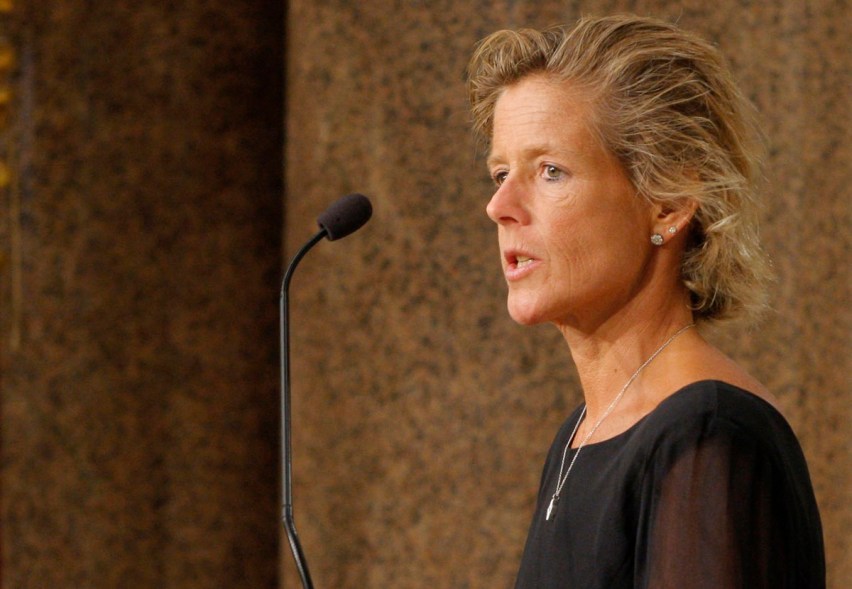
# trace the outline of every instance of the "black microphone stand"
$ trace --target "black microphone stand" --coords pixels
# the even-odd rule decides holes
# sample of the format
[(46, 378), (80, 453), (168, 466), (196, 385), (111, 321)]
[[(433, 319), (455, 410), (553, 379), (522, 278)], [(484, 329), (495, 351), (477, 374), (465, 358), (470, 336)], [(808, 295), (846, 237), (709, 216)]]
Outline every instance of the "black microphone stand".
[(317, 243), (325, 237), (332, 241), (346, 236), (357, 230), (369, 220), (372, 214), (372, 205), (367, 197), (357, 192), (342, 197), (333, 203), (316, 219), (321, 230), (306, 243), (302, 247), (292, 259), (286, 270), (282, 283), (280, 299), (280, 355), (281, 377), (281, 450), (283, 501), (283, 521), (294, 558), (304, 589), (313, 589), (309, 571), (296, 531), (293, 515), (291, 427), (289, 345), (289, 285), (295, 268), (305, 254)]
[(294, 270), (304, 255), (317, 243), (329, 234), (324, 227), (298, 251), (290, 262), (282, 282), (280, 298), (280, 353), (281, 375), (281, 419), (282, 425), (281, 450), (283, 497), (283, 521), (294, 558), (304, 589), (313, 589), (310, 573), (298, 537), (293, 516), (292, 479), (292, 459), (291, 436), (289, 337), (289, 286)]

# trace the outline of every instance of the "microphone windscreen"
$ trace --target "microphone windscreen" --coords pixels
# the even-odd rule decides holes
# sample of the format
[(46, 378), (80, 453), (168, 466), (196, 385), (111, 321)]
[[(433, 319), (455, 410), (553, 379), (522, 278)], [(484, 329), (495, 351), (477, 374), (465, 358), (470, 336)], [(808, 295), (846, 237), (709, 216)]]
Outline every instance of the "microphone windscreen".
[(317, 219), (318, 226), (326, 231), (327, 238), (331, 241), (347, 236), (357, 230), (369, 220), (372, 214), (372, 205), (367, 197), (358, 193), (353, 193), (340, 198), (329, 206)]

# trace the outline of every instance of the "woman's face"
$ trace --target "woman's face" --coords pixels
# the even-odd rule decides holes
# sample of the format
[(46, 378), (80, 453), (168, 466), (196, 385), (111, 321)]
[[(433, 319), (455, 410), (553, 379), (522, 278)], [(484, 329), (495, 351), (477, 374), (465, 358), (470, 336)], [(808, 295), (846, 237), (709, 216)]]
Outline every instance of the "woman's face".
[(530, 76), (505, 89), (496, 104), (493, 125), (492, 149), (488, 159), (489, 170), (498, 187), (487, 207), (488, 216), (497, 224), (504, 274), (509, 287), (508, 307), (511, 318), (524, 325), (551, 321), (559, 325), (597, 325), (626, 306), (643, 287), (644, 271), (651, 257), (652, 211), (646, 200), (638, 196), (617, 159), (603, 148), (593, 131), (593, 108), (580, 93), (563, 82), (552, 81), (543, 76)]

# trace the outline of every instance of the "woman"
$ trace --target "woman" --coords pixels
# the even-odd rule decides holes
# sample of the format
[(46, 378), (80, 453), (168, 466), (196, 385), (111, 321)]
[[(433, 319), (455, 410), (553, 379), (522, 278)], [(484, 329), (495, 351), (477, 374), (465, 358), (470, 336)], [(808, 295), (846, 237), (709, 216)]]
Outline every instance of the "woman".
[(759, 150), (748, 107), (718, 52), (708, 43), (669, 24), (650, 19), (626, 16), (584, 19), (571, 29), (500, 31), (481, 42), (470, 64), (469, 86), (476, 131), (489, 144), (488, 167), (497, 188), (486, 209), (497, 227), (511, 317), (523, 325), (551, 322), (562, 332), (577, 367), (585, 400), (558, 432), (545, 463), (538, 499), (516, 583), (518, 588), (824, 588), (824, 561), (820, 521), (805, 461), (797, 441), (767, 389), (702, 337), (699, 326), (738, 316), (753, 317), (763, 306), (769, 266), (757, 240), (755, 182)]

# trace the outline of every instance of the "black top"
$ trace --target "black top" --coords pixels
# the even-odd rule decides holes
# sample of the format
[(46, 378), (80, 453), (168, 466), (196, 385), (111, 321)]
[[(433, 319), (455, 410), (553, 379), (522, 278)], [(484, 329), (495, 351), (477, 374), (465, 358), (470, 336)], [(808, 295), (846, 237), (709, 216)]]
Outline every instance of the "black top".
[[(772, 406), (751, 393), (720, 381), (703, 381), (689, 385), (663, 401), (655, 410), (617, 437), (584, 447), (563, 487), (553, 520), (545, 521), (545, 513), (556, 486), (563, 449), (581, 413), (579, 407), (560, 428), (547, 457), (537, 503), (516, 583), (516, 589), (616, 589), (629, 588), (762, 589), (825, 588), (825, 568), (821, 524), (803, 452), (787, 421)], [(570, 450), (566, 459), (566, 469), (575, 450)]]

